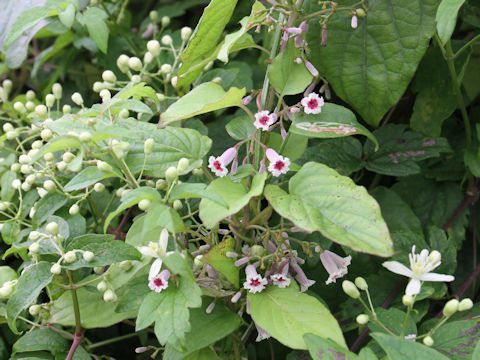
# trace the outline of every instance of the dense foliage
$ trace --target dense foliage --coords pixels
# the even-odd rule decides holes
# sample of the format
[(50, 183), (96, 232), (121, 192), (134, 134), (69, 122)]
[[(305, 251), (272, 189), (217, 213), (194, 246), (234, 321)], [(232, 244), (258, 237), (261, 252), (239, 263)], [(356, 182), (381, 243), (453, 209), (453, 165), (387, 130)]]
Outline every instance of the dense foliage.
[(242, 359), (480, 359), (478, 289), (477, 210), (480, 170), (480, 100), (480, 7), (477, 0), (347, 0), (338, 2), (310, 0), (145, 0), (8, 0), (0, 11), (0, 123), (0, 223), (2, 263), (0, 270), (0, 359)]

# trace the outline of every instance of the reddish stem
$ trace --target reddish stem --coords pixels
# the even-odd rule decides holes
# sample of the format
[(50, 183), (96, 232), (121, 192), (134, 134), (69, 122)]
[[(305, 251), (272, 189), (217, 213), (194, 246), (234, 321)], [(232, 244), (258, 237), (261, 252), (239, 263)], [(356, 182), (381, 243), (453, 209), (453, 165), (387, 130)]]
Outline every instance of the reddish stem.
[(67, 355), (66, 360), (72, 360), (76, 350), (80, 343), (82, 342), (83, 338), (83, 332), (81, 331), (78, 333), (76, 330), (75, 335), (72, 344)]

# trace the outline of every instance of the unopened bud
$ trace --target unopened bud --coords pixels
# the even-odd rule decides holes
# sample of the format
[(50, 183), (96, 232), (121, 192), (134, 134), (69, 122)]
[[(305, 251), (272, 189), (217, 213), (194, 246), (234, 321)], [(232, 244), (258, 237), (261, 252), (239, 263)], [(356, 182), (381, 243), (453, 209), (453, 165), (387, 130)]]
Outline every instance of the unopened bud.
[(162, 179), (159, 179), (155, 184), (155, 186), (157, 190), (164, 190), (167, 186), (166, 181)]
[(358, 20), (356, 14), (354, 14), (351, 19), (351, 26), (354, 30), (355, 29), (358, 27)]
[(76, 92), (72, 94), (71, 98), (74, 103), (79, 106), (82, 106), (84, 102), (81, 94), (77, 92)]
[(366, 281), (363, 277), (357, 277), (355, 280), (355, 285), (361, 290), (366, 291), (368, 289), (368, 285)]
[(131, 57), (130, 59), (129, 57), (128, 64), (129, 68), (130, 68), (135, 71), (141, 71), (142, 67), (143, 67), (142, 62), (138, 57)]
[(62, 269), (60, 265), (57, 263), (56, 263), (51, 266), (50, 271), (52, 274), (56, 275), (60, 274)]
[(21, 188), (21, 184), (22, 184), (20, 180), (18, 179), (14, 179), (11, 184), (13, 188), (17, 190)]
[(252, 256), (261, 257), (262, 257), (265, 251), (264, 247), (260, 245), (254, 245), (250, 248), (250, 252)]
[(356, 15), (361, 18), (367, 17), (365, 16), (367, 15), (366, 12), (363, 10), (365, 9), (359, 8), (356, 11)]
[(145, 139), (144, 148), (144, 152), (146, 155), (150, 155), (153, 151), (155, 144), (155, 143), (154, 139), (150, 138), (146, 140)]
[(55, 96), (52, 94), (47, 94), (45, 98), (45, 103), (47, 107), (48, 108), (52, 108), (55, 102)]
[(173, 204), (173, 208), (178, 211), (179, 209), (180, 211), (183, 207), (183, 205), (181, 201), (182, 200), (177, 200), (179, 199), (175, 200)]
[(106, 162), (102, 161), (98, 160), (100, 161), (97, 161), (97, 167), (100, 171), (107, 172), (112, 172), (113, 170), (113, 168)]
[(100, 91), (100, 94), (99, 94), (102, 99), (102, 102), (108, 102), (111, 98), (111, 94), (109, 90), (108, 89), (104, 89)]
[(62, 112), (65, 114), (70, 114), (72, 110), (71, 106), (67, 104), (65, 104), (62, 108)]
[(160, 55), (161, 49), (160, 43), (156, 40), (151, 40), (147, 42), (147, 48), (150, 53), (154, 56), (156, 57)]
[(458, 308), (459, 311), (465, 311), (469, 310), (473, 307), (473, 303), (471, 299), (467, 298), (466, 298), (461, 301), (460, 302)]
[(37, 242), (32, 243), (29, 247), (29, 252), (32, 253), (37, 253), (40, 247), (39, 243)]
[(430, 336), (426, 336), (423, 340), (423, 344), (429, 347), (433, 346), (434, 342), (433, 338)]
[(194, 174), (192, 175), (199, 177), (203, 176), (204, 172), (203, 173), (203, 169), (199, 168), (195, 168), (197, 169), (193, 169), (192, 173)]
[(459, 301), (456, 299), (450, 299), (445, 305), (443, 310), (443, 314), (447, 317), (449, 317), (456, 313), (459, 309)]
[(167, 182), (171, 183), (172, 182), (177, 178), (178, 173), (176, 168), (172, 166), (172, 167), (167, 168), (166, 172), (165, 170), (165, 175)]
[(190, 163), (189, 159), (185, 158), (181, 158), (178, 162), (177, 167), (178, 172), (182, 173), (184, 171), (187, 169)]
[(102, 281), (97, 284), (97, 290), (101, 292), (105, 292), (107, 290), (108, 286), (106, 282), (104, 281)]
[(151, 202), (150, 200), (146, 199), (142, 199), (138, 204), (138, 208), (143, 211), (145, 211), (150, 206)]
[(168, 74), (172, 72), (172, 66), (169, 64), (164, 64), (160, 67), (160, 71), (165, 74)]
[(95, 256), (93, 252), (89, 251), (85, 251), (84, 253), (83, 251), (83, 257), (85, 261), (90, 262), (93, 260)]
[(123, 270), (125, 271), (129, 271), (133, 266), (131, 261), (125, 260), (127, 261), (124, 261), (120, 262), (119, 267)]
[(192, 33), (192, 29), (189, 27), (183, 27), (181, 30), (181, 39), (184, 41), (190, 40), (189, 39)]
[(43, 187), (44, 189), (49, 192), (52, 192), (56, 190), (56, 184), (51, 180), (46, 180), (45, 182), (44, 180)]
[(62, 98), (62, 94), (63, 90), (61, 84), (57, 83), (54, 83), (52, 87), (52, 92), (55, 98), (55, 99), (60, 100)]
[(16, 101), (13, 106), (14, 110), (22, 114), (26, 113), (27, 111), (27, 110), (22, 102)]
[(73, 251), (68, 251), (64, 256), (64, 260), (68, 263), (72, 263), (76, 261), (76, 253)]
[(58, 235), (59, 231), (59, 228), (57, 223), (55, 222), (51, 222), (46, 225), (46, 231), (52, 235)]
[(127, 73), (129, 69), (129, 58), (127, 55), (123, 54), (119, 56), (117, 60), (117, 66), (122, 73)]
[(111, 70), (107, 70), (102, 73), (102, 78), (105, 82), (110, 83), (115, 83), (117, 80), (116, 76)]
[(170, 23), (171, 20), (170, 19), (168, 16), (163, 16), (161, 19), (161, 23), (163, 27), (167, 27)]
[(117, 297), (115, 293), (110, 289), (109, 289), (104, 292), (103, 298), (105, 302), (113, 302), (117, 300)]
[(342, 287), (345, 293), (349, 296), (355, 299), (357, 299), (360, 297), (360, 293), (354, 283), (348, 280), (344, 280), (342, 283)]
[(94, 186), (94, 191), (99, 193), (104, 191), (105, 190), (105, 186), (101, 183), (96, 183)]
[(168, 35), (164, 35), (161, 39), (161, 43), (167, 46), (169, 46), (173, 44), (173, 39)]
[(37, 304), (36, 304), (29, 306), (29, 311), (30, 315), (35, 316), (39, 314), (41, 309), (41, 306)]
[(73, 204), (69, 209), (69, 214), (73, 216), (77, 214), (78, 214), (78, 213), (80, 209), (79, 205), (77, 204)]
[(36, 95), (34, 91), (32, 90), (28, 90), (26, 93), (26, 99), (29, 101), (31, 101), (35, 99)]
[(414, 297), (410, 295), (405, 295), (407, 294), (403, 295), (402, 300), (403, 305), (404, 305), (408, 307), (414, 306), (413, 305), (415, 301)]
[(366, 314), (361, 314), (356, 317), (356, 322), (360, 325), (366, 325), (369, 321), (369, 316)]

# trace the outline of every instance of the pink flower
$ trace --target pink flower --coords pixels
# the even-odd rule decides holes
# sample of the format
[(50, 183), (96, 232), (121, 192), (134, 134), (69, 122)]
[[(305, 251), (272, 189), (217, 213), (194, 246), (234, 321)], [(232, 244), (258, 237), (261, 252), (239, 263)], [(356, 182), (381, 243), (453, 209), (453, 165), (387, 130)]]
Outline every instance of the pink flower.
[(313, 64), (307, 61), (305, 64), (305, 65), (310, 73), (315, 77), (318, 77), (319, 73), (317, 69), (315, 68)]
[(306, 97), (301, 100), (301, 103), (304, 108), (304, 112), (307, 114), (316, 114), (320, 113), (324, 104), (324, 100), (322, 96), (321, 98), (317, 93), (312, 92)]
[(255, 323), (256, 328), (258, 333), (258, 335), (256, 339), (256, 342), (259, 342), (265, 339), (267, 339), (271, 337), (271, 335), (266, 331)]
[(291, 259), (290, 264), (292, 268), (295, 273), (295, 278), (300, 285), (301, 289), (300, 292), (305, 292), (308, 288), (314, 284), (315, 284), (315, 280), (310, 280), (308, 279), (303, 271), (298, 265), (295, 259)]
[(287, 277), (289, 267), (287, 262), (283, 267), (281, 271), (270, 275), (270, 279), (274, 285), (278, 286), (280, 288), (285, 288), (289, 286), (291, 281), (289, 277)]
[(335, 283), (337, 278), (341, 278), (348, 273), (348, 266), (351, 262), (351, 255), (344, 258), (328, 250), (326, 250), (320, 254), (320, 259), (323, 265), (329, 274), (329, 277), (325, 284)]
[(243, 105), (248, 105), (251, 101), (254, 98), (250, 95), (247, 96), (243, 98), (242, 99), (241, 101)]
[(208, 166), (217, 176), (222, 177), (226, 176), (228, 173), (227, 165), (230, 164), (237, 154), (236, 149), (233, 147), (226, 150), (222, 155), (218, 157), (210, 156), (209, 159), (209, 164)]
[(284, 29), (287, 33), (292, 34), (296, 34), (294, 35), (300, 34), (304, 31), (301, 30), (303, 29), (299, 27), (289, 27)]
[(165, 269), (158, 274), (152, 277), (149, 277), (149, 283), (148, 285), (150, 289), (158, 293), (168, 288), (168, 282), (170, 275), (170, 271)]
[(266, 151), (266, 155), (269, 161), (270, 161), (270, 165), (269, 165), (267, 170), (271, 172), (273, 176), (277, 177), (281, 175), (282, 174), (286, 174), (289, 170), (290, 160), (289, 158), (280, 156), (276, 151), (270, 148)]
[(267, 279), (263, 278), (262, 276), (258, 274), (254, 265), (248, 265), (245, 270), (246, 276), (246, 280), (243, 285), (244, 288), (248, 290), (252, 293), (255, 293), (263, 291), (268, 283)]
[(255, 119), (254, 126), (258, 129), (265, 130), (263, 131), (268, 131), (270, 126), (274, 124), (275, 123), (277, 119), (277, 115), (274, 113), (270, 114), (269, 111), (265, 110), (259, 112), (255, 114)]
[(351, 27), (354, 29), (356, 29), (358, 25), (358, 20), (356, 14), (354, 14), (351, 19)]
[(237, 303), (240, 298), (242, 294), (241, 291), (239, 291), (231, 298), (231, 302), (233, 303)]

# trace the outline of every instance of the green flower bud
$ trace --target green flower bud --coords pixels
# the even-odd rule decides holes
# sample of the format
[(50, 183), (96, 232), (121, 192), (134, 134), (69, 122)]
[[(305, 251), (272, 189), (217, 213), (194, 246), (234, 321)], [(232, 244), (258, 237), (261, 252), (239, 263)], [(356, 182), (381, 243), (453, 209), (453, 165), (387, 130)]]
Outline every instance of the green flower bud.
[(8, 95), (11, 92), (13, 84), (11, 80), (7, 79), (5, 80), (4, 80), (2, 84), (3, 88)]
[(56, 275), (60, 274), (62, 269), (60, 265), (57, 263), (56, 263), (51, 266), (50, 271), (52, 274)]
[(149, 16), (151, 20), (155, 22), (158, 18), (158, 12), (156, 10), (152, 10), (151, 12), (150, 10)]
[(31, 231), (29, 234), (29, 239), (33, 241), (35, 241), (39, 239), (41, 235), (41, 233), (37, 231)]
[(161, 23), (163, 27), (167, 27), (170, 23), (170, 18), (167, 16), (163, 16), (161, 19)]
[(203, 169), (199, 168), (195, 168), (197, 169), (193, 169), (192, 173), (194, 174), (192, 175), (199, 177), (203, 176), (204, 172), (203, 173)]
[(83, 257), (85, 261), (90, 262), (93, 260), (95, 256), (93, 252), (89, 251), (85, 251), (84, 253), (83, 251)]
[(44, 105), (37, 105), (35, 108), (35, 112), (41, 119), (46, 118), (48, 110), (46, 106)]
[(29, 311), (30, 315), (35, 316), (39, 314), (41, 309), (41, 306), (37, 304), (36, 304), (29, 306)]
[(111, 94), (109, 90), (108, 89), (104, 89), (100, 91), (100, 94), (99, 94), (102, 99), (102, 102), (106, 102), (110, 100), (111, 98)]
[(164, 45), (169, 46), (173, 44), (173, 40), (171, 36), (169, 35), (164, 35), (161, 39), (161, 43)]
[(152, 53), (148, 51), (144, 54), (143, 63), (144, 63), (148, 65), (149, 64), (152, 62), (154, 57)]
[(62, 160), (68, 164), (72, 162), (75, 158), (75, 155), (73, 153), (69, 152), (65, 152), (62, 156)]
[(51, 180), (46, 180), (45, 182), (44, 180), (43, 187), (44, 189), (49, 192), (52, 192), (56, 190), (56, 184)]
[(138, 206), (140, 210), (145, 211), (150, 206), (151, 202), (150, 200), (146, 199), (142, 199), (138, 204)]
[(52, 108), (55, 102), (55, 96), (52, 94), (47, 94), (45, 100), (45, 101), (47, 108)]
[(160, 71), (165, 74), (170, 74), (172, 71), (172, 66), (169, 64), (164, 64), (160, 67)]
[(127, 261), (124, 261), (120, 262), (119, 266), (122, 270), (126, 271), (129, 271), (133, 266), (131, 262), (132, 261), (125, 260)]
[(25, 104), (26, 109), (30, 112), (34, 112), (35, 108), (35, 103), (31, 101), (27, 101)]
[(434, 341), (431, 336), (426, 336), (423, 340), (423, 344), (429, 347), (433, 346), (434, 342)]
[(74, 103), (79, 106), (83, 106), (84, 102), (83, 98), (81, 94), (77, 92), (76, 92), (72, 94), (71, 98)]
[(32, 243), (29, 247), (29, 252), (32, 253), (37, 253), (40, 247), (39, 243), (37, 242)]
[(114, 290), (109, 289), (104, 292), (103, 299), (106, 302), (115, 302), (117, 300), (117, 296), (116, 295), (113, 291)]
[(160, 43), (156, 40), (151, 40), (147, 42), (147, 48), (150, 53), (154, 56), (156, 57), (160, 55), (161, 49)]
[(22, 102), (16, 101), (13, 106), (14, 110), (22, 114), (26, 113), (27, 111), (27, 110)]
[(195, 264), (197, 268), (201, 269), (204, 263), (203, 260), (204, 256), (202, 255), (197, 255), (194, 259), (194, 264)]
[(117, 66), (122, 73), (127, 73), (129, 70), (129, 58), (127, 55), (123, 54), (119, 56), (117, 60)]
[(52, 235), (58, 235), (59, 231), (59, 228), (57, 223), (55, 222), (51, 222), (46, 225), (46, 231)]
[(116, 76), (112, 71), (108, 70), (107, 70), (102, 73), (102, 78), (105, 82), (115, 84), (117, 80)]
[(366, 325), (369, 321), (369, 316), (366, 314), (361, 314), (356, 317), (356, 322), (360, 325)]
[(177, 170), (175, 167), (170, 167), (166, 169), (165, 175), (167, 182), (171, 183), (172, 182), (176, 179), (178, 175)]
[(451, 316), (459, 310), (459, 301), (456, 299), (450, 299), (445, 305), (443, 310), (443, 314), (447, 317), (449, 317)]
[(40, 135), (43, 140), (46, 141), (50, 140), (53, 136), (53, 134), (51, 130), (47, 128), (41, 131)]
[(68, 263), (72, 263), (76, 261), (77, 260), (76, 253), (73, 251), (68, 251), (64, 256), (64, 260)]
[(62, 112), (65, 114), (70, 114), (72, 109), (70, 105), (67, 104), (62, 107)]
[(35, 99), (36, 95), (34, 91), (32, 90), (28, 90), (26, 93), (26, 99), (29, 101), (31, 101)]
[(173, 76), (171, 80), (171, 84), (175, 89), (177, 86), (178, 82), (178, 78), (179, 77), (175, 76), (174, 77)]
[(355, 299), (357, 299), (360, 297), (360, 293), (354, 283), (348, 280), (344, 280), (342, 283), (342, 287), (345, 293), (349, 296)]
[(460, 301), (458, 309), (460, 311), (465, 311), (469, 310), (473, 307), (473, 303), (471, 299), (467, 298), (466, 298), (461, 301)]
[(137, 75), (133, 75), (131, 78), (131, 81), (136, 84), (141, 82), (142, 80), (141, 76)]
[(14, 179), (11, 184), (13, 188), (17, 190), (21, 188), (21, 184), (22, 184), (20, 180), (18, 179)]
[(103, 272), (103, 267), (101, 266), (97, 267), (93, 267), (95, 268), (93, 269), (95, 274), (102, 274)]
[(155, 185), (155, 186), (157, 190), (162, 190), (166, 189), (167, 185), (166, 181), (162, 179), (158, 179)]
[(414, 306), (413, 305), (415, 301), (415, 298), (413, 296), (405, 294), (402, 298), (402, 304), (408, 307)]
[(106, 162), (98, 160), (97, 163), (97, 167), (100, 171), (107, 172), (112, 172), (113, 170), (113, 168)]
[(357, 10), (356, 8), (356, 12), (355, 10), (357, 16), (361, 18), (367, 17), (366, 16), (366, 12), (363, 10), (365, 9), (359, 8)]
[(178, 200), (178, 199), (174, 201), (173, 206), (176, 211), (177, 209), (177, 211), (182, 209), (183, 208), (183, 204), (182, 204), (181, 200)]
[(181, 39), (184, 41), (188, 41), (192, 33), (192, 29), (189, 27), (183, 27), (181, 30)]
[(69, 209), (69, 214), (73, 216), (79, 213), (80, 208), (78, 204), (73, 204)]
[(52, 85), (52, 92), (55, 98), (55, 99), (60, 100), (62, 97), (63, 89), (61, 85), (62, 84), (56, 83)]
[(137, 57), (131, 57), (130, 59), (129, 57), (128, 64), (129, 68), (135, 71), (141, 71), (143, 66), (142, 63), (142, 61)]
[(104, 281), (102, 281), (97, 284), (97, 290), (101, 292), (105, 292), (107, 290), (108, 286), (108, 284)]
[(187, 169), (190, 164), (190, 163), (189, 159), (185, 158), (181, 158), (178, 162), (177, 168), (178, 172), (182, 173)]
[(368, 285), (366, 281), (363, 277), (357, 277), (355, 280), (355, 285), (361, 290), (366, 291), (368, 289)]
[(261, 257), (264, 255), (265, 251), (264, 247), (260, 245), (254, 245), (250, 248), (250, 252), (252, 256)]
[(154, 139), (150, 138), (146, 140), (145, 139), (144, 148), (144, 152), (146, 155), (150, 155), (153, 151), (155, 144), (155, 143)]
[(4, 124), (3, 127), (4, 132), (13, 131), (15, 130), (12, 124), (7, 122), (7, 123)]

